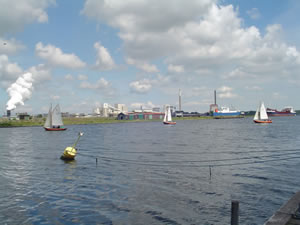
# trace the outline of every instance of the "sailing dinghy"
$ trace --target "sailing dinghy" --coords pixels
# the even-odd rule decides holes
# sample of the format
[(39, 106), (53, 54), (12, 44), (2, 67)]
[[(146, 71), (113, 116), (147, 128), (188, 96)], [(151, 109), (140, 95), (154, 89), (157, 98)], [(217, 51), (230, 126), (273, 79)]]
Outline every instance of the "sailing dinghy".
[(261, 102), (255, 114), (253, 121), (256, 123), (272, 123), (272, 121), (273, 120), (269, 119), (267, 114), (266, 109), (263, 102)]
[(172, 121), (172, 117), (171, 113), (170, 106), (166, 106), (164, 119), (163, 122), (164, 124), (169, 125), (174, 125), (177, 123)]
[(47, 118), (44, 125), (44, 129), (47, 131), (62, 131), (68, 129), (63, 126), (63, 125), (61, 113), (60, 108), (58, 103), (52, 111), (52, 105), (50, 106)]

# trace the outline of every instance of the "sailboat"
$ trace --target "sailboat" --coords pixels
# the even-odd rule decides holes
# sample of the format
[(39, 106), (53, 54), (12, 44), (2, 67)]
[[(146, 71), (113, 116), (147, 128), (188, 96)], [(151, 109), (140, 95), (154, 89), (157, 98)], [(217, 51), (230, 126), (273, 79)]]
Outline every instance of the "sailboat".
[(256, 123), (272, 123), (272, 121), (273, 120), (269, 119), (267, 114), (266, 109), (263, 102), (261, 102), (255, 114), (253, 121)]
[(169, 125), (174, 125), (177, 123), (172, 121), (172, 117), (171, 113), (170, 106), (166, 106), (164, 119), (163, 122), (164, 124)]
[(63, 126), (63, 125), (61, 113), (60, 108), (58, 103), (52, 111), (52, 105), (50, 105), (50, 106), (47, 118), (44, 125), (44, 129), (47, 131), (62, 131), (68, 129), (64, 127)]

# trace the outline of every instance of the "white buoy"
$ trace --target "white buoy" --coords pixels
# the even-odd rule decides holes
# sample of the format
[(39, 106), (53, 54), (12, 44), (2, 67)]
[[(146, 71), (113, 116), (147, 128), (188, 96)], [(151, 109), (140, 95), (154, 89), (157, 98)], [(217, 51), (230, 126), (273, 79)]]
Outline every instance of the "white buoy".
[(77, 140), (75, 142), (72, 147), (70, 146), (65, 148), (65, 149), (61, 157), (61, 159), (66, 160), (74, 160), (77, 153), (77, 151), (76, 146), (81, 136), (83, 136), (83, 132), (79, 132)]

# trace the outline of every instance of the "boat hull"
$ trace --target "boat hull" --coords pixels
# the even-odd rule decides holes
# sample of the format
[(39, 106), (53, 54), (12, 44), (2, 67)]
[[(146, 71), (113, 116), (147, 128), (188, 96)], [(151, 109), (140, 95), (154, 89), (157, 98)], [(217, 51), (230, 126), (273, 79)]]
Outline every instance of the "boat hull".
[(256, 123), (272, 123), (272, 120), (252, 120)]
[(275, 109), (267, 108), (267, 115), (270, 116), (296, 116), (296, 112), (294, 111), (292, 107), (287, 107), (283, 109), (284, 110), (279, 111)]
[(296, 113), (284, 112), (267, 112), (267, 115), (270, 116), (296, 116)]
[(212, 118), (217, 119), (233, 119), (244, 118), (244, 115), (238, 115), (236, 116), (215, 116)]
[(45, 127), (43, 128), (47, 131), (63, 131), (67, 129), (68, 128), (51, 128)]
[(175, 125), (177, 123), (175, 122), (163, 122), (163, 124), (168, 125)]
[(237, 117), (241, 117), (241, 112), (222, 112), (218, 111), (220, 112), (213, 112), (213, 116), (216, 117), (230, 117), (232, 118)]

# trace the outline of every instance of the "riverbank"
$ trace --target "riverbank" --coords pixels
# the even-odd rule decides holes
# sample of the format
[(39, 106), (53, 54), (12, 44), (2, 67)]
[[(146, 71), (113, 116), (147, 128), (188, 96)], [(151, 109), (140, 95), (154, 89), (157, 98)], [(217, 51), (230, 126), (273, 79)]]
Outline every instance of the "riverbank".
[[(118, 120), (115, 118), (92, 117), (64, 117), (63, 120), (64, 125), (69, 125), (90, 124), (95, 124), (114, 123), (135, 122), (148, 122), (155, 121), (157, 122), (161, 120)], [(9, 120), (6, 118), (0, 118), (0, 127), (17, 127), (38, 126), (43, 126), (45, 122), (45, 118), (34, 118), (27, 120)], [(208, 116), (205, 116), (201, 117), (182, 117), (174, 118), (175, 121), (182, 120), (191, 120), (208, 119), (212, 119), (212, 117)]]
[[(63, 120), (64, 125), (86, 124), (108, 123), (110, 123), (121, 122), (114, 118), (110, 118), (90, 117), (82, 118), (65, 117)], [(0, 119), (0, 127), (18, 127), (37, 126), (43, 126), (45, 122), (45, 118), (34, 118), (27, 120), (8, 120), (7, 118), (4, 118)]]

